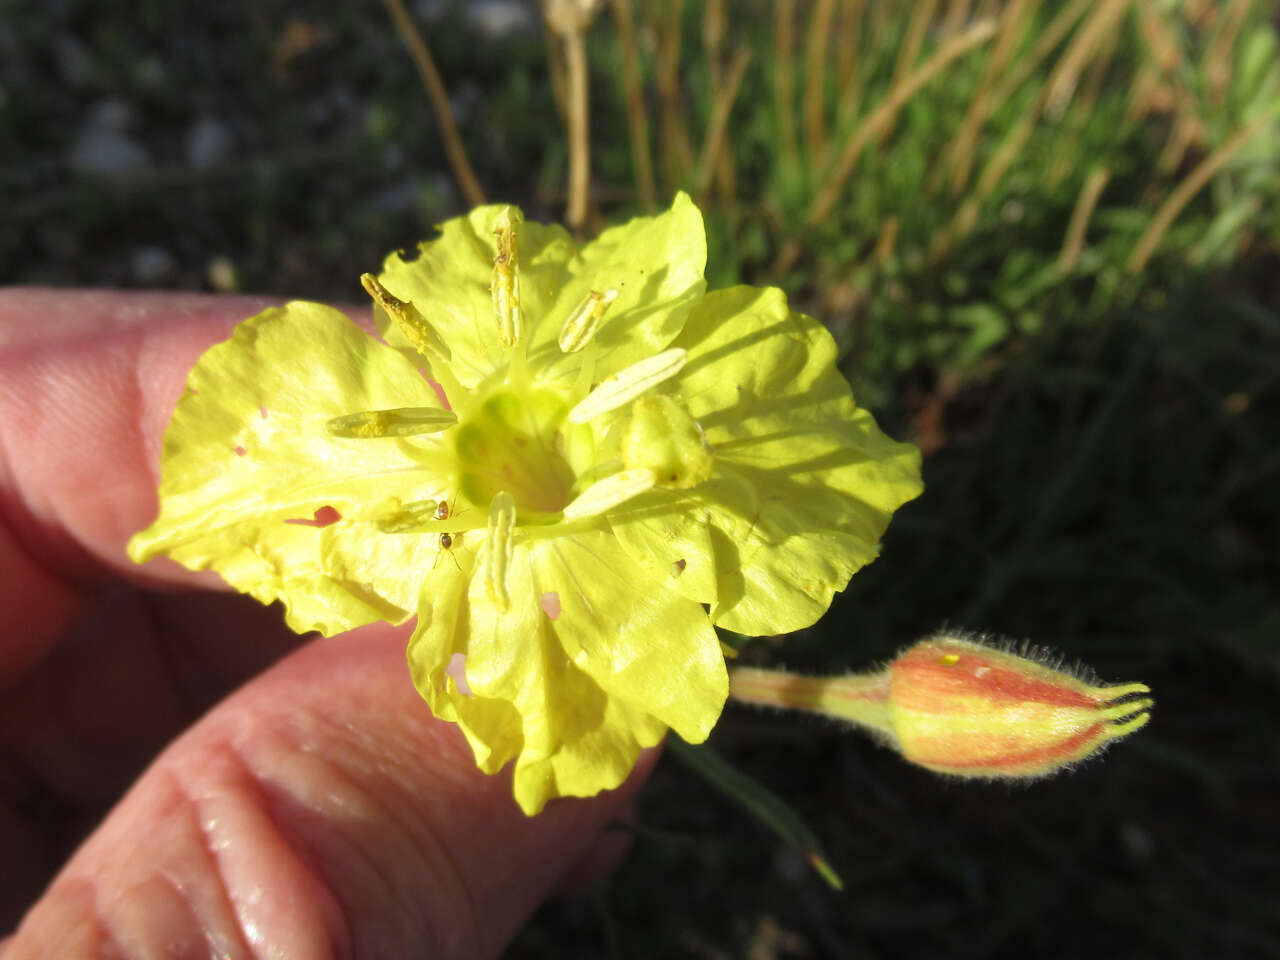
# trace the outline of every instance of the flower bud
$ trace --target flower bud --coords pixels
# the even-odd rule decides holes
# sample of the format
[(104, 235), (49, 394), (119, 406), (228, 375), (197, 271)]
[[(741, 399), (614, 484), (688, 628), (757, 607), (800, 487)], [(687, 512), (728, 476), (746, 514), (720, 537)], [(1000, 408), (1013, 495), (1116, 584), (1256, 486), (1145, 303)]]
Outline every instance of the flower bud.
[(742, 667), (731, 672), (731, 695), (740, 701), (802, 710), (842, 718), (872, 731), (911, 762), (941, 773), (968, 777), (1021, 778), (1041, 776), (1063, 769), (1147, 724), (1152, 703), (1146, 684), (1095, 685), (1035, 658), (944, 633), (914, 644), (880, 672), (840, 677), (804, 677)]
[(977, 777), (1033, 777), (1047, 774), (1086, 757), (1112, 741), (1138, 729), (1148, 721), (1151, 698), (1133, 696), (1151, 692), (1144, 683), (1098, 686), (1030, 658), (945, 633), (918, 643), (892, 662), (889, 671), (889, 722), (905, 759), (941, 773)]

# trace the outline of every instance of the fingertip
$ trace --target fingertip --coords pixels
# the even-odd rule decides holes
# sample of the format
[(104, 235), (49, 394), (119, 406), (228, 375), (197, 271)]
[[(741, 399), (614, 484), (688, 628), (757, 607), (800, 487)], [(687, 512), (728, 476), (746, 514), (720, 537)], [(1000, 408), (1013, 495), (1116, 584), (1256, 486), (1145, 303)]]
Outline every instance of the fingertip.
[[(129, 538), (155, 518), (160, 453), (164, 432), (194, 364), (206, 349), (229, 336), (238, 322), (280, 302), (277, 298), (180, 293), (18, 288), (0, 289), (0, 516), (36, 566), (61, 581), (95, 584), (112, 577), (202, 587), (221, 586), (220, 581), (169, 563), (150, 563), (143, 574), (124, 552)], [(368, 310), (347, 311), (357, 323), (368, 323)]]
[[(602, 830), (623, 814), (653, 765), (657, 751), (644, 751), (632, 776), (619, 788), (590, 798), (559, 798), (536, 817), (526, 817), (513, 800), (510, 770), (491, 776), (481, 772), (457, 726), (435, 719), (409, 680), (403, 657), (407, 629), (377, 624), (344, 635), (310, 642), (219, 705), (166, 751), (84, 846), (51, 890), (89, 878), (100, 889), (144, 897), (150, 873), (179, 877), (190, 924), (229, 937), (248, 926), (266, 937), (254, 947), (265, 954), (284, 943), (320, 950), (319, 934), (338, 951), (363, 956), (405, 956), (427, 949), (439, 957), (495, 957), (542, 901), (566, 885), (604, 874), (624, 851), (616, 836), (590, 853)], [(102, 929), (128, 931), (131, 941), (151, 942), (145, 904), (105, 896), (95, 902)], [(29, 915), (24, 937), (52, 936), (69, 921), (57, 895)], [(164, 937), (181, 936), (183, 911), (167, 905)], [(277, 894), (264, 899), (252, 893), (266, 881)]]

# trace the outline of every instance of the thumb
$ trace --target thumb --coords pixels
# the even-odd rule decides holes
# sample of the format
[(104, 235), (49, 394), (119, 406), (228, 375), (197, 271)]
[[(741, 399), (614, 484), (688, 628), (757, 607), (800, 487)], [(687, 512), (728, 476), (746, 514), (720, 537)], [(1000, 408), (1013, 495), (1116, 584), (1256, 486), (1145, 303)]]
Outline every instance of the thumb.
[(223, 702), (162, 753), (50, 885), (1, 952), (5, 960), (45, 957), (149, 956), (466, 958), (495, 956), (541, 900), (557, 887), (633, 793), (653, 760), (642, 756), (641, 772), (618, 790), (589, 799), (556, 801), (537, 817), (525, 818), (512, 799), (509, 774), (482, 775), (456, 727), (435, 719), (412, 687), (404, 663), (405, 630), (379, 624), (307, 644)]

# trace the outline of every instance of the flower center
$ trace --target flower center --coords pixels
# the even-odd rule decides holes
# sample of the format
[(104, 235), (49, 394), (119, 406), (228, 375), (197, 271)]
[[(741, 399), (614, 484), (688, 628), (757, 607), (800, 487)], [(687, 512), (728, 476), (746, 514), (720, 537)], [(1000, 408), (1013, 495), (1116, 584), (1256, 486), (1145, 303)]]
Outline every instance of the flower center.
[(501, 490), (511, 494), (524, 517), (528, 511), (557, 515), (571, 499), (576, 474), (564, 455), (567, 407), (559, 395), (554, 391), (533, 389), (517, 392), (498, 390), (469, 412), (455, 432), (455, 450), (459, 460), (462, 497), (471, 503), (488, 504)]

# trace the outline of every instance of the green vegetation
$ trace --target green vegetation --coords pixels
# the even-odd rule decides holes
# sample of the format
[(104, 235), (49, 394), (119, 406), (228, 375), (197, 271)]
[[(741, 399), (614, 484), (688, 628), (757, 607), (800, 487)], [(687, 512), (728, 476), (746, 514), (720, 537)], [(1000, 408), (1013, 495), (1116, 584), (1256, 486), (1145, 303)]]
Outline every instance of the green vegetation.
[[(1216, 269), (1275, 243), (1280, 227), (1280, 73), (1276, 35), (1261, 4), (1174, 5), (1103, 2), (985, 5), (922, 3), (904, 6), (816, 1), (808, 4), (645, 4), (634, 47), (653, 109), (648, 115), (660, 196), (684, 186), (708, 206), (714, 283), (778, 281), (832, 326), (845, 350), (855, 382), (878, 403), (890, 396), (894, 376), (919, 364), (967, 373), (997, 348), (1033, 339), (1048, 326), (1089, 327), (1163, 292), (1188, 271)], [(591, 137), (600, 170), (620, 173), (629, 147), (636, 197), (645, 197), (644, 159), (625, 125), (626, 71), (618, 71), (613, 84), (592, 86), (605, 103)], [(628, 50), (600, 25), (593, 63), (624, 63)], [(725, 137), (714, 134), (717, 104), (730, 108)], [(615, 196), (630, 184), (604, 182), (602, 189)], [(1208, 186), (1183, 197), (1214, 169)], [(663, 70), (675, 55), (680, 69)]]

